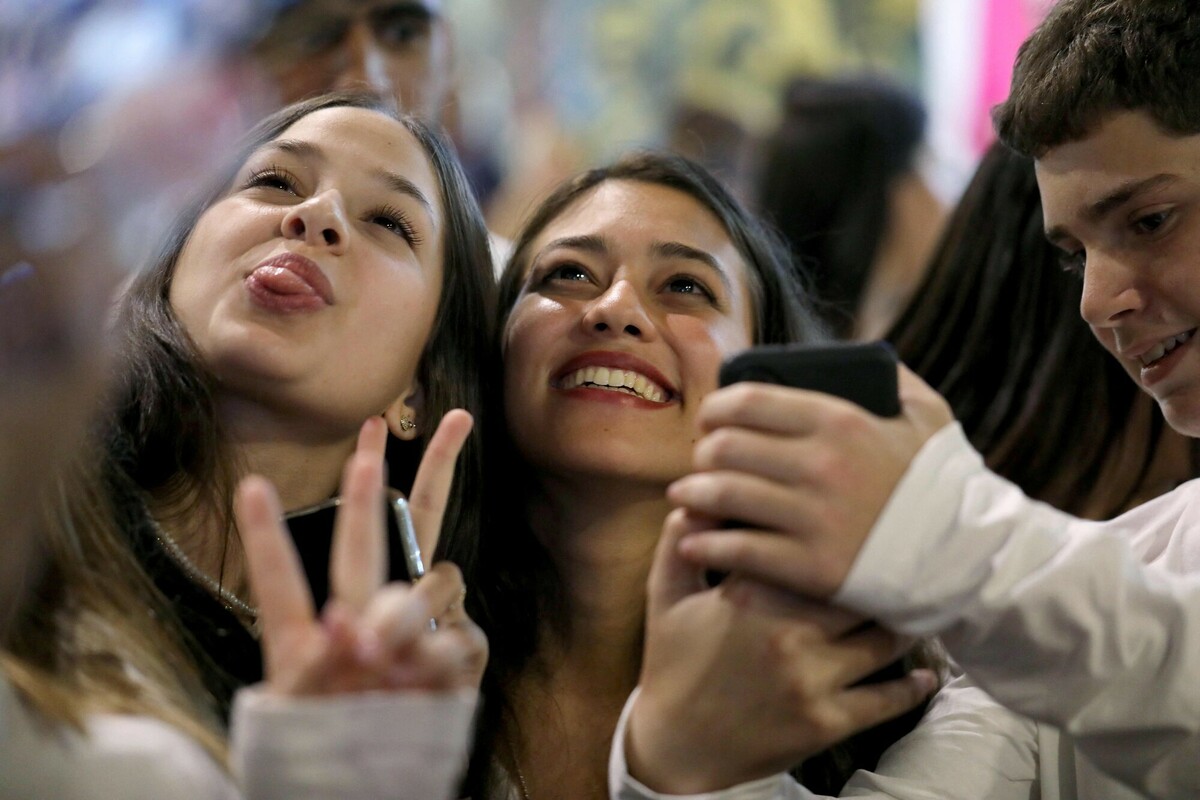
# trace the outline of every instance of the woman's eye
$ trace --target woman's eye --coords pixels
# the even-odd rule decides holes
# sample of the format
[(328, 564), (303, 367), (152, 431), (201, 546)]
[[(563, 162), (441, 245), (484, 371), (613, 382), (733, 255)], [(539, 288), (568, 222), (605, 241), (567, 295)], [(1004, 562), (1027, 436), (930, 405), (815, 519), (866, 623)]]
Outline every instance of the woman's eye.
[(421, 238), (407, 217), (399, 210), (389, 207), (384, 207), (372, 213), (368, 218), (371, 223), (379, 226), (392, 233), (405, 239), (414, 247), (421, 242)]
[(701, 296), (712, 302), (715, 298), (711, 291), (701, 282), (689, 276), (677, 276), (668, 281), (665, 288), (670, 292), (681, 294), (693, 294)]
[(1142, 216), (1134, 221), (1134, 227), (1137, 232), (1145, 234), (1153, 233), (1159, 229), (1169, 220), (1171, 211), (1164, 210)]
[(296, 180), (284, 170), (277, 167), (271, 167), (266, 169), (255, 171), (246, 182), (245, 188), (266, 188), (295, 193)]
[(585, 281), (589, 280), (588, 273), (579, 265), (567, 263), (557, 266), (550, 270), (546, 273), (545, 280), (550, 281), (556, 280), (569, 281)]

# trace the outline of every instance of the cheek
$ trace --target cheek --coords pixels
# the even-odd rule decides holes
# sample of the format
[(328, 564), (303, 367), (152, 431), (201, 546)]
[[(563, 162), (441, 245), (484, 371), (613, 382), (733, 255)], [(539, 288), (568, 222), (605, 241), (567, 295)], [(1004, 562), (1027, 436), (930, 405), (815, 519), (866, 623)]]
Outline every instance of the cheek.
[[(440, 302), (441, 284), (440, 278), (432, 278), (424, 274), (417, 276), (391, 276), (386, 280), (369, 281), (362, 284), (363, 296), (371, 300), (371, 312), (362, 316), (362, 335), (369, 341), (378, 342), (382, 339), (393, 343), (391, 352), (401, 354), (422, 352), (431, 335)], [(394, 273), (395, 265), (383, 265)]]
[(721, 364), (729, 357), (751, 346), (751, 337), (743, 326), (732, 320), (724, 319), (714, 324), (695, 319), (684, 318), (674, 327), (674, 335), (680, 344), (689, 372), (693, 377), (694, 389), (699, 388), (705, 394), (718, 388), (718, 377)]
[(506, 386), (511, 382), (520, 382), (537, 361), (540, 355), (544, 355), (549, 342), (565, 334), (557, 320), (561, 315), (561, 307), (547, 300), (530, 295), (517, 300), (502, 336), (502, 349)]

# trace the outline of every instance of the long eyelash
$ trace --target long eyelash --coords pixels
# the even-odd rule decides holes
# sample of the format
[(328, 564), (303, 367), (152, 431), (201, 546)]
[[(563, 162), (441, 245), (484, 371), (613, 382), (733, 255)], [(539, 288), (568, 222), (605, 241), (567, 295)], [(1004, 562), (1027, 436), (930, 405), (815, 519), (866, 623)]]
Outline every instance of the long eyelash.
[(403, 211), (393, 206), (383, 205), (369, 214), (371, 218), (382, 216), (395, 220), (404, 237), (411, 245), (416, 246), (422, 243), (422, 238)]
[(249, 188), (261, 185), (268, 178), (278, 180), (286, 184), (292, 191), (297, 184), (297, 178), (287, 169), (276, 164), (272, 164), (262, 169), (256, 170), (247, 178), (242, 188)]

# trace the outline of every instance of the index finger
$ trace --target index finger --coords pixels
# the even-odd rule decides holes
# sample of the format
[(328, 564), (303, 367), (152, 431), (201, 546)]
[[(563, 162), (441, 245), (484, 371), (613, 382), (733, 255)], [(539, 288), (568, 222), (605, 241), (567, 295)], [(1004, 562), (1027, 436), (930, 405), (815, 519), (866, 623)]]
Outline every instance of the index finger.
[(853, 402), (826, 393), (766, 383), (743, 382), (719, 389), (706, 396), (701, 402), (696, 422), (705, 433), (724, 426), (734, 426), (791, 436), (801, 436), (814, 433), (831, 414), (871, 415)]
[(234, 506), (235, 517), (245, 556), (248, 575), (257, 605), (264, 641), (269, 646), (279, 632), (291, 626), (310, 624), (314, 618), (314, 605), (298, 554), (281, 522), (282, 510), (278, 497), (270, 483), (260, 476), (249, 476), (242, 481), (236, 492)]
[(455, 466), (459, 454), (473, 426), (473, 417), (463, 409), (453, 409), (444, 416), (426, 448), (417, 471), (409, 501), (409, 507), (421, 552), (432, 556), (437, 546), (442, 522), (454, 475)]

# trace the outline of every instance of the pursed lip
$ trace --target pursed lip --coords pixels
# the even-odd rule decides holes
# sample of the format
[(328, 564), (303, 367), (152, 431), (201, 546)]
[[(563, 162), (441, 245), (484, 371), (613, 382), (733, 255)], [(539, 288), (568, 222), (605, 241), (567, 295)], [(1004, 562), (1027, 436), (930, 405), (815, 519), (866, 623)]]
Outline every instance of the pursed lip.
[(572, 358), (560, 366), (552, 375), (552, 384), (556, 385), (567, 376), (580, 369), (593, 366), (615, 368), (639, 373), (662, 388), (668, 395), (666, 402), (670, 403), (680, 399), (680, 392), (658, 369), (645, 360), (626, 352), (618, 351), (588, 351)]
[(309, 289), (327, 305), (333, 305), (335, 301), (334, 293), (332, 285), (325, 273), (314, 261), (297, 253), (287, 252), (272, 257), (260, 263), (251, 271), (250, 275), (261, 269), (280, 269), (285, 270), (293, 274), (309, 287)]

